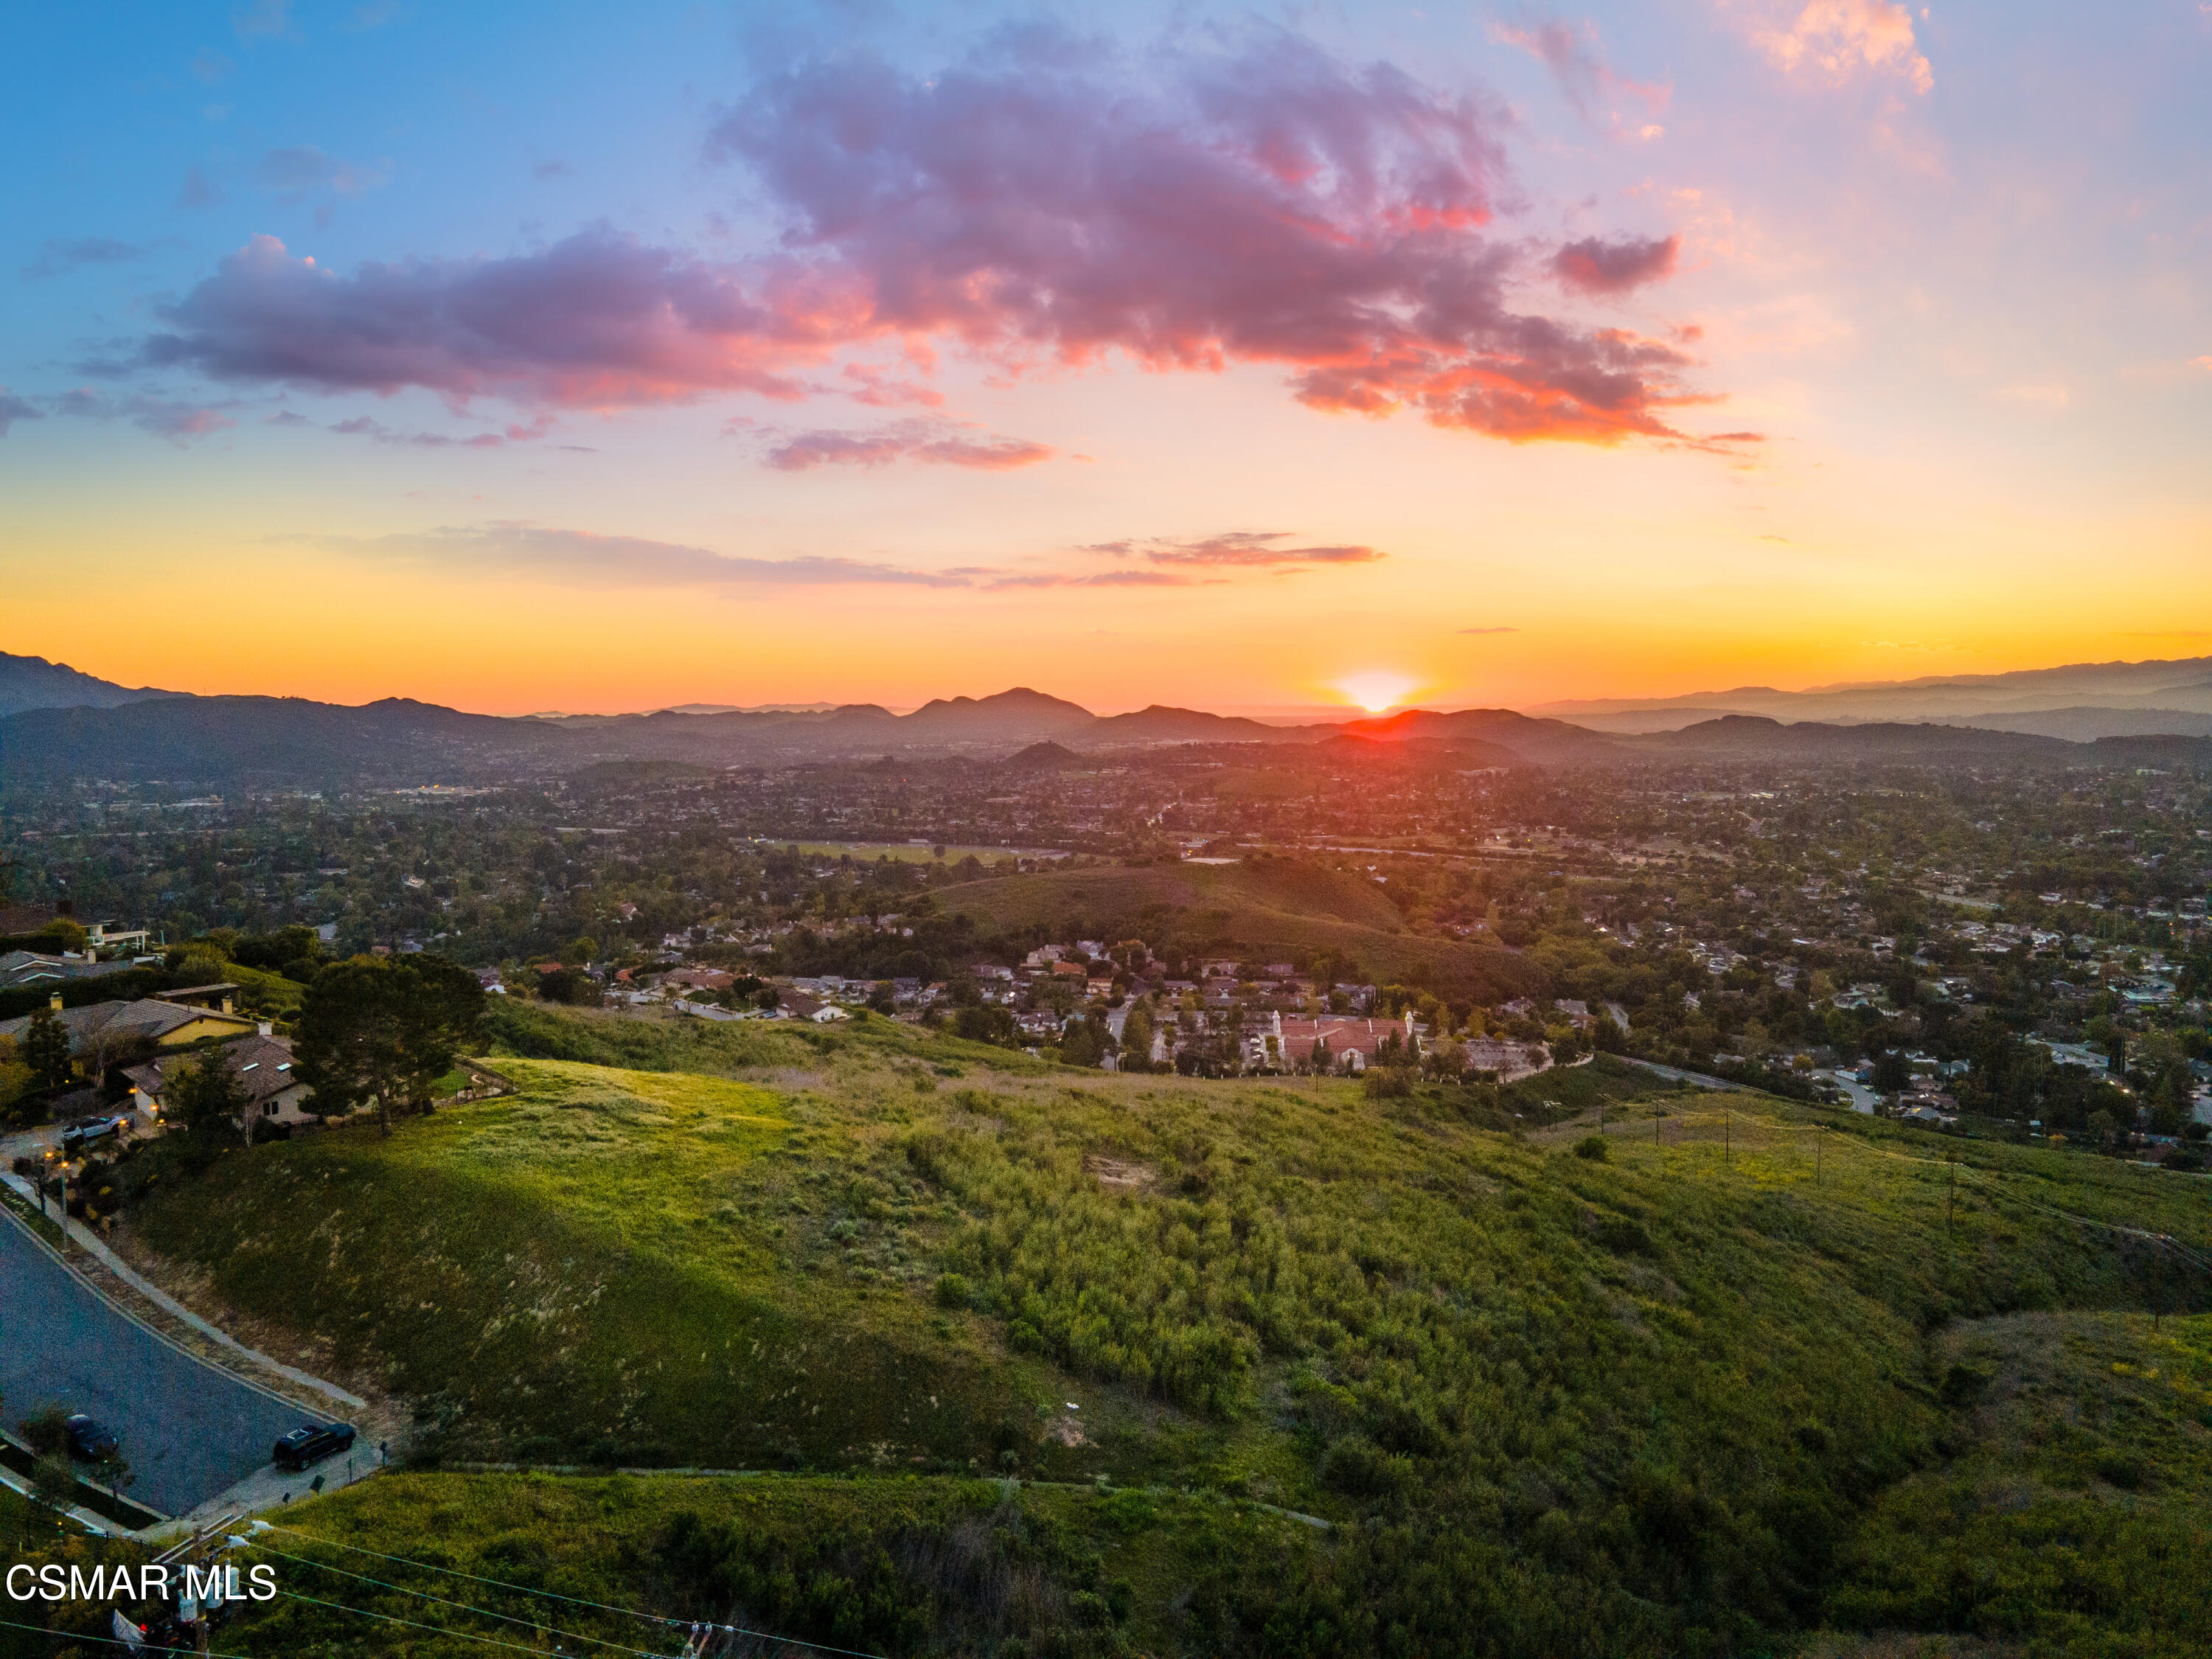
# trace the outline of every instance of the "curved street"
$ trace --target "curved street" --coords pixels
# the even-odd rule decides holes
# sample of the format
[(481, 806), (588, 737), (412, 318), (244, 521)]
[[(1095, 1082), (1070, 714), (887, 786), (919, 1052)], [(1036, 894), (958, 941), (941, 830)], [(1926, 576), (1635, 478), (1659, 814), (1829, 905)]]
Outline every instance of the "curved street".
[(182, 1515), (269, 1464), (271, 1443), (307, 1418), (301, 1409), (182, 1351), (119, 1312), (55, 1261), (14, 1216), (0, 1217), (0, 1409), (10, 1430), (46, 1403), (90, 1414), (115, 1432), (133, 1477), (122, 1496), (171, 1515)]

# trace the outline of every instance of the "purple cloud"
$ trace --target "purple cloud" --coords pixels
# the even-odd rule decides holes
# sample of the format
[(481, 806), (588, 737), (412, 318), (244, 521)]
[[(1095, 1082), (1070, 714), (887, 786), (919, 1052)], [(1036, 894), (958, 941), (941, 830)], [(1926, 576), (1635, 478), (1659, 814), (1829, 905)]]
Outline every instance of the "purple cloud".
[(1609, 241), (1595, 236), (1562, 246), (1551, 261), (1553, 272), (1568, 286), (1589, 294), (1619, 295), (1669, 275), (1675, 270), (1680, 250), (1680, 237), (1670, 235), (1662, 239), (1623, 238)]
[(782, 305), (750, 295), (732, 273), (594, 230), (535, 254), (505, 259), (372, 264), (343, 278), (259, 235), (164, 313), (170, 330), (145, 343), (146, 362), (194, 368), (221, 380), (283, 383), (327, 391), (433, 389), (457, 402), (489, 394), (556, 406), (610, 407), (683, 401), (708, 391), (746, 390), (795, 398), (805, 390), (779, 371), (799, 356), (819, 353), (838, 333), (811, 319), (794, 283), (780, 290)]
[[(797, 378), (807, 368), (859, 354), (898, 352), (925, 374), (933, 343), (953, 343), (1007, 374), (1040, 364), (1078, 368), (1117, 353), (1154, 370), (1215, 371), (1239, 363), (1283, 367), (1293, 397), (1316, 409), (1378, 415), (1407, 409), (1437, 424), (1513, 440), (1676, 438), (1668, 411), (1696, 398), (1679, 381), (1689, 361), (1674, 344), (1517, 312), (1506, 300), (1522, 256), (1486, 233), (1504, 173), (1498, 118), (1477, 98), (1434, 90), (1388, 64), (1349, 66), (1295, 35), (1257, 33), (1235, 51), (1182, 53), (1164, 81), (1146, 84), (1102, 52), (1035, 30), (927, 78), (852, 52), (767, 76), (714, 125), (711, 153), (744, 165), (789, 224), (777, 252), (720, 264), (595, 230), (513, 258), (375, 262), (341, 276), (258, 237), (170, 307), (143, 357), (229, 380), (383, 392), (422, 386), (456, 401), (495, 394), (542, 407), (619, 408), (743, 391), (788, 398), (821, 389)], [(948, 464), (994, 464), (992, 455), (945, 453)]]

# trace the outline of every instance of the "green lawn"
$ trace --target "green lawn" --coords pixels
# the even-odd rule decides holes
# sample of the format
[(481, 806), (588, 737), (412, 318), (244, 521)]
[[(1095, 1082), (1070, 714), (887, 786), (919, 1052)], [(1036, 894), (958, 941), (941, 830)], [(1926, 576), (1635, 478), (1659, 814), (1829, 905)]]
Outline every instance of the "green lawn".
[[(202, 1267), (234, 1304), (328, 1335), (341, 1368), (365, 1368), (422, 1407), (428, 1446), (448, 1459), (842, 1471), (854, 1534), (878, 1539), (892, 1577), (849, 1552), (804, 1566), (898, 1602), (904, 1575), (939, 1573), (976, 1473), (1186, 1491), (1212, 1504), (1271, 1504), (1336, 1522), (1327, 1535), (1199, 1531), (1130, 1576), (1128, 1612), (1073, 1626), (1066, 1652), (1755, 1654), (1797, 1632), (1946, 1629), (1948, 1611), (1880, 1563), (1936, 1551), (1948, 1481), (1971, 1479), (1989, 1400), (1952, 1376), (1982, 1333), (2039, 1328), (2016, 1322), (2212, 1305), (2212, 1289), (2092, 1222), (2123, 1223), (2212, 1249), (2200, 1186), (2060, 1151), (1958, 1142), (1756, 1096), (1684, 1092), (1612, 1060), (1498, 1091), (1425, 1088), (1392, 1100), (1337, 1080), (1202, 1081), (1068, 1073), (882, 1023), (830, 1039), (762, 1028), (684, 1028), (533, 1011), (505, 1026), (506, 1045), (626, 1059), (500, 1057), (521, 1094), (404, 1121), (389, 1140), (355, 1128), (228, 1156), (197, 1190), (167, 1189), (137, 1218), (145, 1238)], [(742, 1605), (879, 1631), (883, 1651), (985, 1651), (1010, 1632), (947, 1590), (927, 1630), (790, 1600), (773, 1561), (726, 1543), (687, 1561)], [(2196, 1547), (2204, 1468), (2163, 1452), (2131, 1493), (2133, 1529), (2081, 1532), (2086, 1579), (2106, 1583)], [(2180, 1572), (2113, 1653), (2183, 1654), (2207, 1593)], [(1015, 1550), (1053, 1595), (1081, 1595), (1094, 1542)], [(2084, 1361), (2065, 1383), (2104, 1411), (2148, 1387)], [(694, 1583), (647, 1553), (620, 1566), (664, 1598)], [(2072, 1593), (2027, 1573), (2019, 1632)], [(2143, 1349), (2169, 1407), (2195, 1364)], [(1146, 1587), (1176, 1580), (1212, 1587), (1195, 1601)], [(2170, 1413), (2145, 1425), (2166, 1437), (2200, 1431)], [(2160, 1334), (2202, 1347), (2201, 1321)]]

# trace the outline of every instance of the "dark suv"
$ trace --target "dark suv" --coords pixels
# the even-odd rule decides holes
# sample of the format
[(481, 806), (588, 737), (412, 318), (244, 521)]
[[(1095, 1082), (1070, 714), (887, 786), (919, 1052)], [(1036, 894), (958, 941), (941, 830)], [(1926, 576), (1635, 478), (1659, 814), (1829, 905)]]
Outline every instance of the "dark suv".
[(350, 1425), (334, 1424), (323, 1425), (307, 1425), (295, 1429), (275, 1443), (272, 1454), (274, 1462), (281, 1468), (301, 1470), (322, 1459), (350, 1448), (357, 1432)]
[(70, 1455), (80, 1461), (96, 1462), (117, 1452), (118, 1442), (113, 1433), (88, 1415), (78, 1413), (65, 1418), (64, 1429)]

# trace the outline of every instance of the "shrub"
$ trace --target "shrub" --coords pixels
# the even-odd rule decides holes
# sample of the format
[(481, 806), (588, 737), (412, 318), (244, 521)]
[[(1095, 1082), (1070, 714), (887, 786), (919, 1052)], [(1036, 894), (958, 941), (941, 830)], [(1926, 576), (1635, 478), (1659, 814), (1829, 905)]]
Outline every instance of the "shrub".
[(35, 1454), (43, 1456), (59, 1452), (65, 1440), (65, 1413), (59, 1406), (47, 1404), (19, 1422), (18, 1430), (25, 1443)]
[(1577, 1143), (1574, 1148), (1574, 1156), (1583, 1159), (1600, 1162), (1607, 1161), (1607, 1142), (1601, 1135), (1593, 1134), (1583, 1138)]
[(961, 1309), (969, 1305), (973, 1292), (969, 1281), (961, 1273), (946, 1272), (939, 1278), (935, 1289), (935, 1298), (939, 1306), (947, 1309)]
[(1357, 1498), (1378, 1498), (1396, 1495), (1409, 1481), (1413, 1473), (1410, 1459), (1389, 1454), (1363, 1436), (1352, 1435), (1334, 1441), (1323, 1454), (1321, 1468), (1322, 1480), (1333, 1489)]

